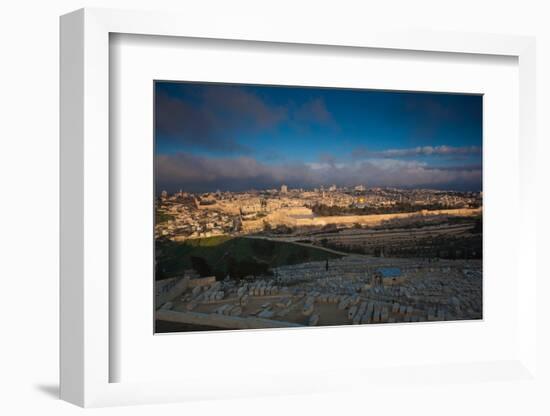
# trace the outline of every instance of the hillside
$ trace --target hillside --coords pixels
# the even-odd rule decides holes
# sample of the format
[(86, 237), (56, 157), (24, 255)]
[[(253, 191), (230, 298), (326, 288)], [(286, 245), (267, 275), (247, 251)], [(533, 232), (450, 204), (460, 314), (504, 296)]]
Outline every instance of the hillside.
[(250, 239), (238, 237), (221, 236), (189, 240), (184, 242), (162, 241), (156, 241), (157, 259), (156, 279), (158, 280), (183, 274), (184, 270), (194, 268), (204, 275), (213, 274), (220, 278), (230, 274), (234, 277), (239, 278), (251, 274), (262, 274), (267, 273), (269, 268), (313, 261), (320, 261), (339, 257), (338, 255), (310, 247), (306, 247), (286, 242), (280, 242), (258, 239)]

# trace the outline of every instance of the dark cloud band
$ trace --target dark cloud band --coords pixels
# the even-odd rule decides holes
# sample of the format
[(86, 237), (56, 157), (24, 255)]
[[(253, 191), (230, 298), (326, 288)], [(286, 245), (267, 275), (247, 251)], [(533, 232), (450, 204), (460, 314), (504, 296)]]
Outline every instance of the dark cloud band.
[(363, 183), (368, 186), (386, 186), (405, 187), (428, 186), (436, 188), (444, 188), (450, 185), (468, 190), (481, 190), (481, 167), (477, 168), (470, 166), (454, 168), (431, 166), (415, 161), (382, 158), (359, 161), (347, 164), (328, 163), (312, 164), (299, 163), (265, 164), (249, 157), (223, 158), (214, 158), (198, 156), (186, 153), (181, 153), (174, 155), (157, 155), (157, 189), (176, 190), (180, 188), (195, 192), (214, 191), (218, 189), (236, 191), (255, 189), (277, 188), (283, 183), (293, 187), (314, 187), (322, 185), (335, 184), (341, 186), (350, 186)]

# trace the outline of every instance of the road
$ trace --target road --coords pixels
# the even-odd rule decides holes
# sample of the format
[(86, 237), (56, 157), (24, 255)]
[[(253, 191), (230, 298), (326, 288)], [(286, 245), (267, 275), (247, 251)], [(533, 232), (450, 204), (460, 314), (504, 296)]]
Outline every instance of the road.
[(325, 251), (334, 254), (344, 256), (348, 256), (352, 254), (357, 255), (356, 253), (349, 253), (335, 250), (321, 246), (295, 241), (295, 239), (291, 237), (287, 238), (279, 238), (264, 236), (245, 235), (239, 237), (243, 238), (256, 239), (270, 240), (268, 241), (292, 243), (296, 245)]

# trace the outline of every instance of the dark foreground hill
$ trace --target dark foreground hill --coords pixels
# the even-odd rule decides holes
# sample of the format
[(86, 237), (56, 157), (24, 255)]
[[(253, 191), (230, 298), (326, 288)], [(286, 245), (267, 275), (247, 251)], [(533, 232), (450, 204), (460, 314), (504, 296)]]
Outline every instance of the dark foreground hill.
[(270, 268), (313, 261), (321, 261), (341, 257), (335, 254), (311, 247), (300, 246), (292, 243), (238, 237), (221, 236), (188, 240), (184, 242), (175, 242), (168, 240), (160, 240), (156, 242), (156, 279), (158, 280), (180, 275), (187, 269), (194, 269), (202, 275), (216, 275), (220, 280), (228, 275), (233, 278), (240, 278), (250, 275), (268, 274)]

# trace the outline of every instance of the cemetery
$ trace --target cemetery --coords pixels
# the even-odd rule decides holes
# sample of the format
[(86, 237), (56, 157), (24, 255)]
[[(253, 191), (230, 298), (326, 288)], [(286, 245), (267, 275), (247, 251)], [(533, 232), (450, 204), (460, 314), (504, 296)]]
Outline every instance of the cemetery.
[(157, 298), (156, 319), (189, 325), (204, 325), (219, 329), (246, 329), (311, 326), (372, 324), (478, 319), (482, 319), (481, 300), (482, 295), (481, 260), (447, 260), (389, 259), (350, 255), (330, 262), (319, 261), (275, 268), (270, 275), (253, 277), (237, 280), (231, 279), (217, 280), (213, 277), (199, 277), (191, 272), (172, 281)]

